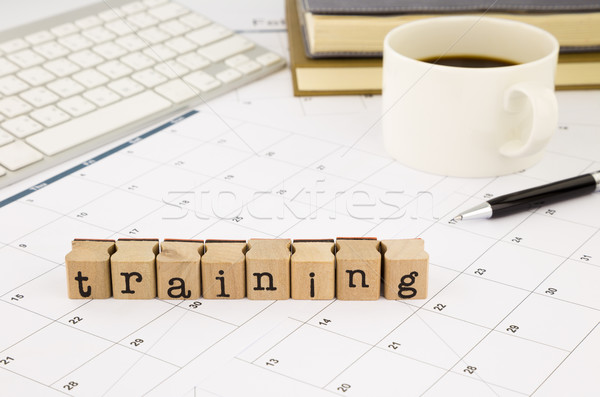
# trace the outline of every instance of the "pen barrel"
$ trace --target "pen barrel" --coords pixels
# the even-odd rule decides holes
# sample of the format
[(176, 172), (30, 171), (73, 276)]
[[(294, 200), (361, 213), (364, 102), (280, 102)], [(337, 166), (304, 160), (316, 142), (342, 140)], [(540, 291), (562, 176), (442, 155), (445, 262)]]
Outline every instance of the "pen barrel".
[(491, 205), (493, 212), (493, 217), (508, 215), (514, 213), (533, 209), (556, 202), (565, 200), (594, 192), (596, 189), (596, 180), (592, 174), (587, 174), (552, 183), (505, 195), (487, 201)]

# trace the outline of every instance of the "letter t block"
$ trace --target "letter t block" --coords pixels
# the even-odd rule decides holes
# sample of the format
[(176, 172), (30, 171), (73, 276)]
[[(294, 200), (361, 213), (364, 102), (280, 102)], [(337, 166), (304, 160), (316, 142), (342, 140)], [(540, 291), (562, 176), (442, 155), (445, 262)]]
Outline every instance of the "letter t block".
[(115, 244), (114, 240), (95, 240), (75, 239), (72, 243), (72, 251), (67, 254), (65, 258), (65, 265), (67, 274), (68, 296), (72, 299), (101, 299), (110, 298), (112, 290), (111, 285), (110, 255), (115, 251)]

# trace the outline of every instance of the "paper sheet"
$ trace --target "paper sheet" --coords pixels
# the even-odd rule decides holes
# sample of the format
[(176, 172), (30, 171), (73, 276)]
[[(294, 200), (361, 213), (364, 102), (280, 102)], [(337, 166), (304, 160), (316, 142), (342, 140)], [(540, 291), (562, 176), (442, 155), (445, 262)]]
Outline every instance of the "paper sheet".
[[(451, 222), (456, 213), (492, 196), (600, 169), (600, 91), (559, 93), (561, 125), (542, 163), (524, 172), (500, 178), (470, 179), (440, 177), (411, 170), (390, 159), (383, 150), (379, 123), (380, 97), (293, 98), (288, 69), (210, 102), (208, 106), (64, 176), (35, 191), (0, 204), (0, 382), (2, 395), (71, 395), (232, 396), (331, 395), (368, 396), (403, 395), (448, 396), (590, 395), (600, 390), (598, 352), (600, 348), (600, 196), (596, 194), (493, 221)], [(431, 258), (428, 300), (415, 301), (344, 302), (340, 301), (177, 301), (67, 300), (64, 259), (73, 237), (112, 238), (128, 237), (249, 239), (262, 237), (331, 238), (339, 236), (372, 236), (380, 238), (422, 237)], [(248, 36), (282, 54), (286, 52), (285, 33), (259, 32)]]

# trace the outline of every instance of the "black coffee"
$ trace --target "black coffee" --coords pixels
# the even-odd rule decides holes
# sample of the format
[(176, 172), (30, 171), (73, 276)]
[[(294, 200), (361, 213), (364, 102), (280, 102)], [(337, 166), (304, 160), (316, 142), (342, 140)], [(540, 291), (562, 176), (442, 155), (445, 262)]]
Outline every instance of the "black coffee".
[(500, 67), (517, 65), (517, 63), (509, 60), (496, 58), (475, 56), (442, 56), (440, 57), (434, 57), (423, 59), (421, 61), (439, 65), (470, 68), (483, 68)]

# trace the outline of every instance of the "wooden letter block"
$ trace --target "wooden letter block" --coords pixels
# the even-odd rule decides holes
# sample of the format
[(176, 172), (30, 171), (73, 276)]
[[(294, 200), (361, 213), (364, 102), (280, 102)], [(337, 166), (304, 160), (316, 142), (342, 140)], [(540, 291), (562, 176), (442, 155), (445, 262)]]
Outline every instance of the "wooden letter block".
[(295, 240), (293, 244), (293, 253), (291, 257), (291, 295), (292, 299), (332, 299), (335, 297), (335, 269), (334, 240)]
[(336, 277), (337, 299), (344, 300), (377, 300), (380, 296), (381, 272), (381, 255), (379, 251), (379, 242), (373, 238), (350, 239), (342, 238), (338, 238), (336, 256), (337, 266)]
[(246, 267), (247, 295), (249, 299), (276, 300), (284, 300), (290, 298), (290, 254), (291, 240), (287, 239), (251, 239), (248, 243), (248, 250), (246, 254)]
[(119, 239), (116, 243), (117, 250), (111, 257), (111, 267), (113, 291), (114, 298), (121, 299), (151, 299), (156, 297), (156, 256), (158, 252), (159, 243), (157, 239)]
[(203, 296), (207, 299), (241, 299), (245, 297), (246, 293), (246, 261), (245, 254), (247, 246), (246, 242), (242, 240), (222, 241), (224, 240), (207, 240), (205, 246), (205, 253), (202, 259), (202, 276)]
[(200, 271), (201, 255), (204, 249), (203, 241), (199, 240), (175, 240), (165, 239), (161, 246), (161, 251), (156, 258), (157, 284), (158, 298), (163, 299), (198, 299), (201, 294), (201, 278)]
[(115, 250), (115, 244), (114, 240), (95, 240), (75, 239), (72, 243), (72, 251), (67, 254), (65, 258), (65, 263), (67, 275), (68, 297), (72, 299), (102, 299), (109, 298), (112, 293), (110, 262), (110, 256)]
[(384, 295), (386, 299), (425, 299), (427, 296), (429, 255), (424, 251), (424, 241), (421, 239), (405, 239), (403, 240), (383, 240), (381, 243), (381, 248), (384, 255)]

